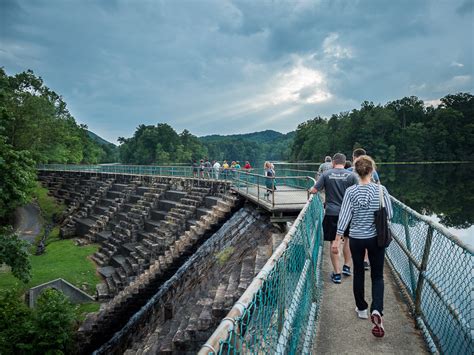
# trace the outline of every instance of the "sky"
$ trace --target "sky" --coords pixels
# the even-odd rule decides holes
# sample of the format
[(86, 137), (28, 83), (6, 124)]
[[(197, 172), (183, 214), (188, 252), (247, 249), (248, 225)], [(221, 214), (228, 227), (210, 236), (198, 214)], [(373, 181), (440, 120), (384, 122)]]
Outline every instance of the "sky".
[(436, 104), (441, 97), (456, 92), (473, 92), (474, 38), (473, 0), (389, 0), (235, 1), (219, 0), (213, 1), (75, 0), (0, 0), (0, 64), (10, 76), (30, 68), (52, 89), (62, 95), (75, 120), (114, 144), (119, 136), (130, 138), (139, 124), (169, 123), (177, 132), (187, 129), (196, 135), (245, 133), (270, 129), (285, 133), (296, 129), (298, 124), (318, 116), (327, 117), (333, 114), (357, 108), (366, 100), (381, 104), (415, 94), (429, 104)]

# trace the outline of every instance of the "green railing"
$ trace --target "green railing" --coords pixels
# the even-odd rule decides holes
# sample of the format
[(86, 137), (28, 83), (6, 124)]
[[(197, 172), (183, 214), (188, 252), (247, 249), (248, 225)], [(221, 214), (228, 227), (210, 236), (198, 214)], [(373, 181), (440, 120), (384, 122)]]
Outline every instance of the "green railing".
[(314, 185), (315, 181), (312, 177), (306, 176), (282, 176), (270, 177), (245, 171), (236, 171), (231, 174), (232, 182), (234, 189), (242, 193), (248, 197), (252, 197), (258, 204), (274, 207), (289, 206), (303, 206), (307, 201), (309, 197), (308, 189)]
[(422, 331), (431, 350), (447, 354), (474, 354), (473, 335), (474, 313), (472, 304), (473, 286), (473, 249), (465, 244), (440, 225), (431, 221), (392, 197), (394, 213), (391, 226), (394, 236), (394, 240), (389, 247), (386, 254), (389, 264), (397, 277), (397, 281), (405, 293), (407, 301), (419, 327)]
[(282, 354), (287, 353), (311, 353), (315, 327), (321, 299), (321, 292), (322, 228), (323, 207), (319, 196), (313, 196), (306, 205), (281, 244), (268, 261), (201, 350), (199, 354), (272, 353)]

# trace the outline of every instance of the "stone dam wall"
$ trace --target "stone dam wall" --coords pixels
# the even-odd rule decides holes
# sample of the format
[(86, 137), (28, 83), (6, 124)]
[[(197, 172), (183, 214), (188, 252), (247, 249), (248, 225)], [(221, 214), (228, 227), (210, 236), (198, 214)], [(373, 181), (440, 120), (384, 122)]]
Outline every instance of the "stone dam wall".
[(284, 237), (270, 222), (269, 217), (246, 204), (230, 192), (228, 183), (210, 180), (128, 175), (40, 171), (40, 180), (50, 193), (68, 206), (66, 219), (61, 227), (61, 236), (76, 238), (78, 246), (92, 242), (100, 244), (100, 249), (92, 257), (103, 280), (97, 287), (95, 298), (102, 303), (100, 311), (88, 315), (77, 334), (77, 353), (116, 353), (139, 354), (148, 353), (172, 354), (195, 353), (205, 342)]

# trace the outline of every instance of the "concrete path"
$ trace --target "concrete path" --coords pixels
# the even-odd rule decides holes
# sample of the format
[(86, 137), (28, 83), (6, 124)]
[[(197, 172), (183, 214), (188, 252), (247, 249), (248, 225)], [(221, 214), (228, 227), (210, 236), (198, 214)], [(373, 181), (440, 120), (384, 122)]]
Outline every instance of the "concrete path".
[(40, 233), (42, 225), (41, 224), (41, 218), (39, 209), (35, 203), (31, 203), (29, 204), (18, 208), (15, 212), (15, 229), (21, 239), (25, 240), (33, 244), (36, 236)]
[[(385, 278), (384, 319), (385, 337), (381, 338), (374, 337), (371, 332), (372, 326), (370, 319), (366, 320), (359, 319), (355, 311), (355, 303), (352, 291), (352, 276), (344, 277), (341, 284), (335, 284), (329, 279), (332, 268), (329, 255), (329, 242), (324, 243), (324, 254), (322, 275), (323, 279), (323, 296), (320, 322), (313, 350), (313, 354), (428, 354), (426, 347), (420, 332), (415, 329), (415, 323), (409, 314), (408, 309), (402, 300), (389, 268), (385, 266)], [(370, 306), (371, 298), (370, 271), (366, 271), (365, 284), (365, 293), (367, 302)]]

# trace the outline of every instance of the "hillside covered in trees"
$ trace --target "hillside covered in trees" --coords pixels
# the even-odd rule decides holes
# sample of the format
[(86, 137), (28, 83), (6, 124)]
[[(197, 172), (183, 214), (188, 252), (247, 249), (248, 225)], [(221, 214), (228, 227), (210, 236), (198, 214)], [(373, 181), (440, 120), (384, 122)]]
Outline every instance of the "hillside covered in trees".
[(207, 149), (210, 157), (214, 159), (221, 160), (225, 159), (256, 162), (267, 160), (285, 160), (289, 159), (290, 153), (290, 147), (293, 141), (294, 132), (284, 134), (271, 130), (246, 134), (224, 135), (212, 135), (199, 138)]
[(295, 161), (308, 161), (317, 162), (322, 161), (325, 155), (330, 155), (336, 152), (345, 152), (349, 157), (353, 148), (364, 147), (377, 161), (474, 161), (474, 96), (469, 93), (459, 93), (452, 95), (448, 95), (440, 99), (441, 103), (436, 109), (432, 106), (426, 107), (423, 101), (413, 96), (390, 102), (384, 105), (375, 105), (371, 102), (363, 102), (360, 108), (334, 115), (328, 120), (318, 117), (303, 123), (298, 126), (291, 151), (291, 159)]
[(117, 161), (116, 150), (115, 146), (101, 142), (96, 138), (91, 138), (86, 126), (77, 124), (74, 118), (69, 112), (61, 96), (46, 86), (41, 78), (36, 76), (31, 70), (11, 76), (7, 75), (3, 68), (0, 69), (0, 222), (5, 222), (12, 211), (29, 200), (36, 176), (35, 164), (44, 163), (93, 163)]

